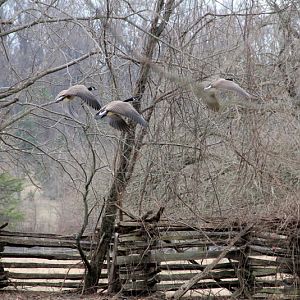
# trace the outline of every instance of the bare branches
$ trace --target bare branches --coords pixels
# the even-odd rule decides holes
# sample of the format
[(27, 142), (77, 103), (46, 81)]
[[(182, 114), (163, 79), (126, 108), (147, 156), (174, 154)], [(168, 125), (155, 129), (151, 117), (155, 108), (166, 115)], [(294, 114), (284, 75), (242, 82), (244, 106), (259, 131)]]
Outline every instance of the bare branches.
[[(154, 208), (165, 207), (164, 217), (191, 223), (214, 216), (239, 214), (242, 218), (272, 211), (282, 206), (297, 207), (299, 198), (299, 173), (296, 167), (299, 160), (299, 113), (292, 103), (299, 98), (299, 47), (297, 31), (299, 5), (296, 0), (287, 4), (271, 1), (233, 2), (218, 6), (212, 1), (155, 0), (149, 1), (46, 1), (7, 1), (1, 8), (1, 80), (0, 170), (24, 177), (32, 191), (23, 196), (26, 215), (35, 202), (26, 203), (28, 196), (43, 198), (49, 206), (55, 204), (58, 217), (50, 222), (57, 232), (78, 232), (77, 246), (87, 269), (86, 287), (95, 289), (119, 212), (124, 219), (145, 215)], [(71, 117), (65, 114), (62, 106), (54, 104), (53, 97), (62, 89), (76, 83), (97, 87), (93, 94), (103, 103), (137, 96), (133, 104), (150, 124), (146, 131), (130, 123), (132, 131), (121, 136), (103, 120), (94, 121), (95, 112), (78, 99), (71, 100), (78, 115)], [(212, 90), (208, 93), (203, 88), (218, 77), (232, 79), (260, 97), (260, 102), (254, 103), (230, 91)], [(90, 263), (80, 246), (80, 236), (98, 226), (98, 222), (101, 226), (96, 250)], [(38, 223), (39, 210), (34, 217), (25, 217)]]
[[(142, 144), (142, 140), (145, 134), (145, 130), (138, 138), (137, 142), (135, 142), (133, 133), (129, 132), (126, 136), (123, 142), (119, 153), (117, 153), (119, 159), (114, 178), (109, 190), (106, 202), (104, 213), (100, 227), (101, 232), (104, 234), (104, 238), (98, 242), (98, 246), (91, 264), (94, 271), (87, 274), (85, 281), (85, 286), (87, 293), (90, 288), (95, 287), (99, 279), (101, 272), (101, 266), (106, 255), (112, 235), (115, 221), (116, 219), (117, 206), (115, 205), (123, 196), (123, 194), (131, 176), (132, 170), (137, 160), (137, 154)], [(144, 55), (147, 59), (151, 59), (157, 42), (156, 36), (159, 37), (163, 30), (172, 12), (174, 0), (169, 0), (165, 5), (165, 11), (164, 8), (164, 0), (158, 0), (156, 4), (156, 15), (151, 24), (150, 35), (147, 42)], [(141, 66), (138, 78), (135, 86), (134, 95), (138, 95), (140, 99), (145, 91), (150, 69), (149, 64), (146, 63)], [(158, 16), (163, 13), (163, 21), (159, 26), (158, 23), (159, 20)], [(140, 106), (139, 102), (134, 105), (139, 110)]]
[(91, 160), (91, 166), (90, 173), (88, 176), (85, 169), (83, 167), (82, 169), (85, 175), (85, 188), (82, 197), (83, 202), (84, 206), (84, 217), (82, 226), (76, 238), (77, 246), (78, 249), (81, 257), (87, 269), (91, 274), (92, 270), (92, 267), (82, 249), (80, 243), (80, 241), (86, 228), (88, 224), (89, 217), (88, 198), (89, 193), (91, 188), (92, 181), (95, 175), (97, 170), (95, 149), (94, 149), (92, 144), (90, 141), (86, 131), (84, 131), (87, 139), (88, 144), (92, 159)]
[(0, 104), (0, 109), (2, 109), (7, 107), (19, 101), (19, 98), (14, 98), (14, 99), (8, 102), (1, 105)]
[(0, 7), (4, 4), (5, 4), (6, 1), (7, 3), (7, 0), (0, 0)]
[(0, 92), (0, 99), (5, 98), (9, 96), (19, 92), (26, 88), (27, 88), (32, 85), (38, 80), (46, 76), (47, 75), (54, 73), (63, 69), (67, 68), (80, 62), (91, 56), (95, 55), (99, 51), (90, 51), (90, 52), (78, 58), (68, 62), (62, 65), (42, 71), (37, 73), (30, 78), (24, 80), (20, 82), (15, 86), (11, 87), (6, 91), (4, 92)]

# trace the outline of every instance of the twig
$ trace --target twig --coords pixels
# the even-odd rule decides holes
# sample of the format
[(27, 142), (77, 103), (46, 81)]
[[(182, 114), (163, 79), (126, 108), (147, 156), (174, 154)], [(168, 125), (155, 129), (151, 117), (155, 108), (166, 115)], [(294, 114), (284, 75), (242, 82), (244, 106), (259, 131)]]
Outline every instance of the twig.
[(8, 222), (4, 223), (4, 224), (0, 226), (0, 230), (4, 228), (8, 225)]
[(18, 100), (19, 102), (19, 98), (14, 98), (13, 100), (4, 104), (0, 106), (0, 110), (1, 109), (5, 108), (17, 102)]
[(135, 216), (128, 211), (124, 209), (124, 208), (120, 206), (116, 203), (114, 205), (125, 214), (129, 217), (134, 220), (138, 220), (138, 217)]

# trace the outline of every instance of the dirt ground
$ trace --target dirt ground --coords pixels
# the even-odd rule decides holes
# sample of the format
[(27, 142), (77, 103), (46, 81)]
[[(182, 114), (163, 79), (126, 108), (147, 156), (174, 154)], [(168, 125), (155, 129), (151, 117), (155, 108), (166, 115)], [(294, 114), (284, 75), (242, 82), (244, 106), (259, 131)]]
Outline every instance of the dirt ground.
[(141, 300), (160, 300), (165, 299), (164, 293), (159, 293), (146, 297), (138, 297), (114, 296), (102, 295), (98, 294), (92, 295), (82, 295), (70, 293), (64, 293), (44, 292), (22, 291), (0, 291), (0, 299), (3, 300), (84, 300)]

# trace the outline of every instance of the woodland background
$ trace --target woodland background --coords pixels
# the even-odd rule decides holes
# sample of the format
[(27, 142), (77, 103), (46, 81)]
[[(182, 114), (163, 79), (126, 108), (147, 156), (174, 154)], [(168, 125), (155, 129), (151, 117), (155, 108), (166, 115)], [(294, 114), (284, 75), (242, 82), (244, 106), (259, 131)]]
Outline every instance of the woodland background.
[[(136, 127), (132, 145), (139, 151), (129, 159), (129, 175), (122, 198), (122, 207), (137, 216), (149, 210), (165, 206), (164, 218), (194, 223), (210, 217), (231, 216), (246, 218), (299, 215), (300, 147), (300, 1), (256, 0), (238, 1), (180, 0), (172, 1), (172, 12), (155, 46), (151, 60), (154, 66), (147, 77), (146, 88), (140, 102), (142, 114), (149, 120), (149, 131), (144, 135), (140, 126)], [(84, 217), (88, 217), (88, 229), (92, 230), (97, 224), (108, 193), (115, 179), (116, 168), (124, 147), (124, 136), (109, 126), (105, 120), (94, 121), (95, 111), (77, 102), (78, 117), (74, 119), (67, 116), (61, 105), (52, 103), (59, 91), (77, 83), (97, 87), (96, 94), (102, 104), (115, 100), (125, 99), (133, 95), (141, 66), (146, 63), (140, 59), (150, 35), (151, 20), (156, 17), (155, 7), (166, 4), (162, 1), (119, 0), (87, 1), (19, 1), (1, 0), (0, 5), (0, 200), (1, 222), (10, 221), (10, 228), (25, 231), (73, 233), (81, 228)], [(217, 77), (233, 78), (245, 89), (258, 97), (258, 101), (250, 101), (230, 92), (216, 92), (222, 108), (217, 113), (207, 108), (204, 97), (199, 96), (194, 88)]]

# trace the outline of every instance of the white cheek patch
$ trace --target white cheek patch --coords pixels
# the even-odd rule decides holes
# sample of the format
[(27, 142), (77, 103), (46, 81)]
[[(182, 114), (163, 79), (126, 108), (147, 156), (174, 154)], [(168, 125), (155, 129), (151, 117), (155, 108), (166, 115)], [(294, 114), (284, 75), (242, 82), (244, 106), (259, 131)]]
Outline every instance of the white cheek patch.
[(107, 111), (105, 110), (103, 111), (98, 113), (98, 115), (100, 118), (104, 117), (107, 113)]
[(207, 90), (213, 87), (210, 85), (206, 87), (205, 86), (204, 90)]
[(65, 96), (62, 96), (58, 97), (56, 100), (55, 98), (56, 102), (57, 103), (64, 100)]
[(94, 118), (97, 119), (104, 118), (102, 117), (106, 116), (107, 112), (106, 110), (102, 111), (101, 111), (97, 113), (96, 114)]

